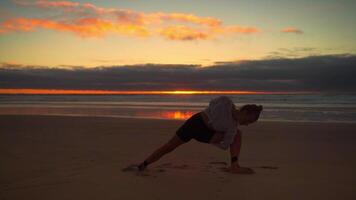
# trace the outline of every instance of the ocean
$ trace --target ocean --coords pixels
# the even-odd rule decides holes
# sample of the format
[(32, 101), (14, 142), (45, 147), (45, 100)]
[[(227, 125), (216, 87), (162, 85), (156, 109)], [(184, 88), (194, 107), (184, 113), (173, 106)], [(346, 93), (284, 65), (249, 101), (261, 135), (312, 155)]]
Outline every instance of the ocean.
[[(179, 95), (170, 95), (167, 94), (163, 95), (0, 95), (0, 114), (50, 115), (71, 116), (96, 116), (109, 117), (171, 119), (178, 120), (184, 120), (208, 106), (210, 100), (218, 96), (209, 94)], [(263, 105), (264, 109), (260, 117), (260, 121), (282, 121), (305, 122), (337, 122), (356, 123), (356, 95), (336, 95), (314, 94), (279, 94), (247, 95), (228, 95), (233, 101), (237, 107), (247, 104), (254, 104)]]

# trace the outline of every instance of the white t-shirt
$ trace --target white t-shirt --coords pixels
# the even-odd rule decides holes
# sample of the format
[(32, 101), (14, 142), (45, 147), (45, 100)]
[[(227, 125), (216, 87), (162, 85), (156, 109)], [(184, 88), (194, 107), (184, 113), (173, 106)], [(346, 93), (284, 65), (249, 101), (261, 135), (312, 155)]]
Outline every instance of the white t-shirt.
[(225, 96), (221, 96), (211, 100), (208, 107), (204, 109), (204, 111), (207, 115), (209, 119), (209, 125), (211, 125), (214, 129), (215, 130), (219, 132), (224, 132), (224, 136), (223, 140), (219, 143), (213, 145), (225, 150), (229, 148), (230, 144), (232, 144), (237, 131), (238, 122), (233, 118), (233, 113), (232, 113), (234, 106), (233, 102), (232, 101), (229, 97)]

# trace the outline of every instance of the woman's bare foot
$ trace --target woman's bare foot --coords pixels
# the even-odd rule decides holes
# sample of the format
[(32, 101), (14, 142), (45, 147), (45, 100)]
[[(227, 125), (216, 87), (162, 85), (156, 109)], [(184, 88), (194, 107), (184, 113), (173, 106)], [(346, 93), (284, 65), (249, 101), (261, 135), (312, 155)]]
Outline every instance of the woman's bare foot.
[(145, 160), (144, 162), (143, 162), (137, 166), (139, 171), (141, 171), (145, 170), (148, 164)]

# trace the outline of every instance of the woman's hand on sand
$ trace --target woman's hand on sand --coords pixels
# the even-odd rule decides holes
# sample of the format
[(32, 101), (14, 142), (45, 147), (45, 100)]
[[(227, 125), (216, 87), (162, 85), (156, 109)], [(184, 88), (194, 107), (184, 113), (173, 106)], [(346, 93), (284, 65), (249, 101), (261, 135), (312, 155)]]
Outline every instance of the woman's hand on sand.
[(231, 166), (226, 170), (231, 173), (242, 174), (253, 174), (255, 173), (254, 170), (250, 169), (252, 168), (245, 167), (235, 166), (233, 165)]

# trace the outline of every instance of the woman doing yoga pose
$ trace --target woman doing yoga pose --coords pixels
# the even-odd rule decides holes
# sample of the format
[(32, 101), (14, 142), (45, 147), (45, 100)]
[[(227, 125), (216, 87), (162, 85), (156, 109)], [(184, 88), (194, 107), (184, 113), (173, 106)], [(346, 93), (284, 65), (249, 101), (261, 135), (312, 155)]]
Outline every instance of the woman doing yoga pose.
[(141, 163), (138, 166), (139, 171), (143, 170), (150, 164), (160, 159), (164, 155), (171, 152), (179, 146), (190, 141), (192, 138), (203, 143), (208, 143), (225, 150), (230, 149), (231, 164), (228, 170), (233, 173), (255, 173), (252, 169), (245, 167), (241, 167), (239, 164), (239, 157), (241, 146), (241, 132), (238, 128), (239, 125), (248, 125), (257, 121), (263, 108), (262, 105), (249, 104), (245, 105), (238, 109), (235, 106), (231, 99), (226, 96), (221, 96), (211, 100), (208, 107), (207, 107), (202, 111), (195, 114), (185, 121), (183, 125), (177, 130), (175, 135), (165, 144), (156, 150)]

